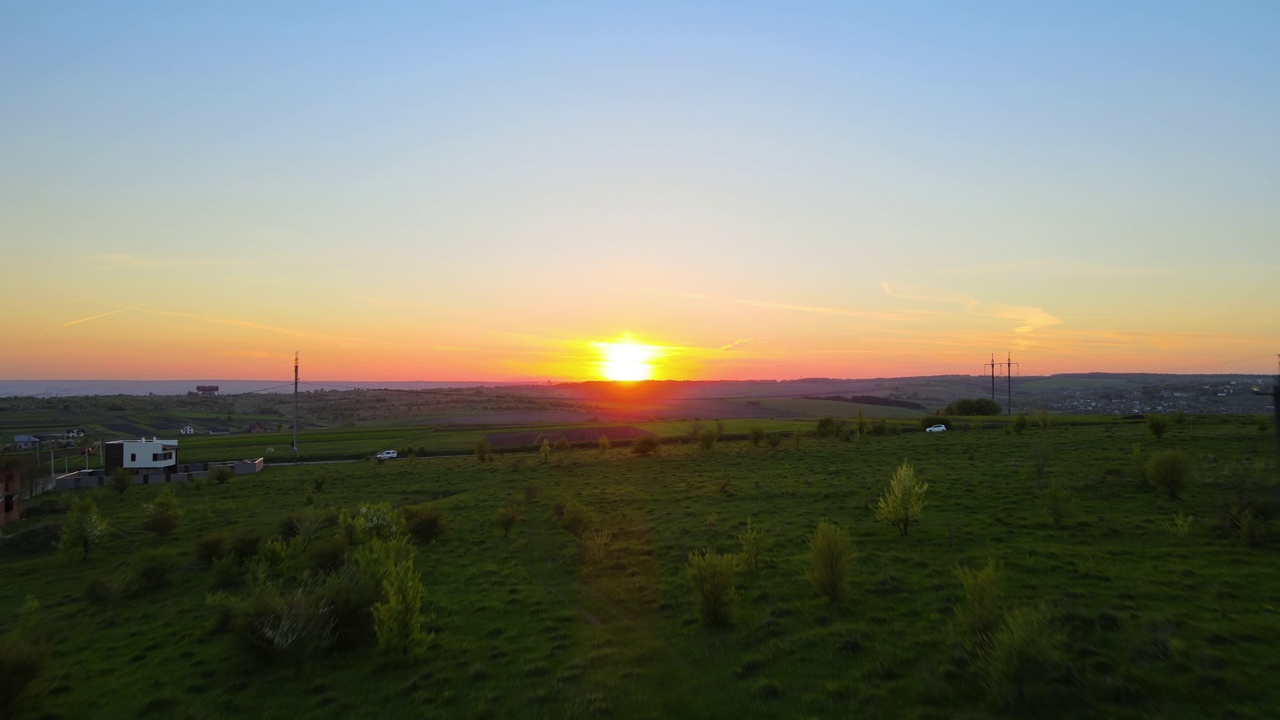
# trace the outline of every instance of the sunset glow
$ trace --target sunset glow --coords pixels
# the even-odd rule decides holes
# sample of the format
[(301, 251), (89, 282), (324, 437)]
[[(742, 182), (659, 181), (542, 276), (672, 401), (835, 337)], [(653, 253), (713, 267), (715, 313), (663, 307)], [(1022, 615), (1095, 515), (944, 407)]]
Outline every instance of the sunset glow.
[(610, 381), (640, 381), (653, 379), (654, 371), (652, 363), (659, 354), (659, 348), (639, 343), (629, 338), (614, 342), (595, 344), (602, 357), (599, 365), (601, 376)]
[(1279, 142), (1277, 10), (1269, 5), (1227, 13), (1213, 4), (1018, 3), (1019, 11), (938, 4), (589, 3), (575, 8), (534, 3), (517, 13), (415, 2), (371, 12), (344, 4), (258, 4), (249, 17), (228, 3), (102, 4), (67, 13), (60, 3), (1, 3), (0, 236), (7, 272), (0, 378), (290, 379), (296, 351), (305, 377), (359, 380), (555, 381), (768, 379), (982, 374), (989, 357), (1011, 353), (1025, 375), (1074, 372), (1273, 373), (1280, 335)]

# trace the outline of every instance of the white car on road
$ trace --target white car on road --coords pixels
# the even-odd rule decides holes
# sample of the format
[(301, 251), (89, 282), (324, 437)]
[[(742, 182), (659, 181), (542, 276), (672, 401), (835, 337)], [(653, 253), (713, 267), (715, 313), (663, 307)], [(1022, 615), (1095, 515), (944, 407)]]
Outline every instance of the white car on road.
[(379, 460), (385, 460), (398, 458), (397, 457), (398, 454), (396, 450), (385, 450), (378, 453), (375, 457)]
[(943, 424), (938, 424), (926, 428), (925, 432), (945, 432), (948, 428)]

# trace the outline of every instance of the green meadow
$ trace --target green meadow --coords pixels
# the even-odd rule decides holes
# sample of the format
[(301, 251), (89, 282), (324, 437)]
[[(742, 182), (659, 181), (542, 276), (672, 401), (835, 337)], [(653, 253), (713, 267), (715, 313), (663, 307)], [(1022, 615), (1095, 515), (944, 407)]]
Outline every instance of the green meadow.
[[(838, 439), (806, 435), (771, 446), (743, 440), (668, 444), (644, 458), (623, 447), (500, 454), (488, 463), (461, 456), (270, 468), (260, 474), (174, 487), (182, 519), (166, 538), (144, 530), (144, 505), (156, 502), (161, 486), (88, 490), (110, 530), (87, 557), (19, 542), (44, 524), (61, 522), (76, 493), (38, 497), (0, 545), (0, 613), (5, 631), (45, 650), (48, 668), (15, 707), (15, 717), (48, 718), (280, 718), (1055, 717), (1272, 718), (1280, 714), (1280, 544), (1277, 533), (1275, 436), (1251, 417), (1197, 417), (1171, 424), (1159, 440), (1140, 422), (1109, 420), (1008, 429), (1004, 425), (939, 433), (898, 432)], [(341, 514), (380, 504), (433, 511), (444, 531), (412, 546), (412, 568), (426, 592), (416, 619), (426, 635), (409, 655), (383, 652), (366, 618), (329, 614), (344, 640), (316, 643), (306, 654), (245, 650), (224, 610), (269, 586), (280, 596), (298, 597), (332, 571), (316, 548), (343, 548)], [(726, 624), (703, 623), (689, 574), (691, 552), (741, 555), (749, 526), (759, 539), (759, 563), (735, 561)], [(853, 551), (844, 598), (830, 603), (811, 583), (810, 540), (823, 518), (847, 532)], [(876, 518), (877, 501), (904, 460), (928, 486), (922, 516), (905, 534)], [(975, 607), (956, 571), (998, 568), (999, 643), (966, 636), (964, 619)], [(1151, 458), (1176, 448), (1189, 463), (1186, 485), (1174, 500), (1143, 478)], [(431, 442), (401, 434), (331, 438), (359, 453)], [(211, 534), (249, 548), (211, 563), (196, 548)], [(300, 516), (315, 520), (305, 542), (267, 543)], [(497, 520), (503, 507), (515, 517), (506, 536)], [(570, 517), (585, 518), (580, 539), (566, 529)], [(748, 432), (753, 423), (736, 420), (726, 432)], [(455, 445), (466, 449), (479, 436), (460, 434)], [(278, 552), (271, 564), (261, 559), (268, 543)], [(289, 447), (270, 437), (277, 455)]]

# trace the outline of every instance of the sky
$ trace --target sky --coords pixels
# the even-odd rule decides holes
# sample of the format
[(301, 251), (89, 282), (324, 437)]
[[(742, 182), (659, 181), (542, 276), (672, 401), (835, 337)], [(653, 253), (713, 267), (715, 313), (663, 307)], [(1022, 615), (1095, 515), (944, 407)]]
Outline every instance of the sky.
[(295, 351), (307, 378), (366, 380), (589, 380), (608, 374), (610, 347), (642, 345), (653, 378), (690, 380), (983, 374), (992, 354), (1013, 358), (1024, 376), (1066, 372), (1275, 372), (1280, 332), (1280, 7), (1272, 2), (325, 3), (118, 3), (0, 0), (0, 242), (5, 270), (0, 379), (291, 378)]

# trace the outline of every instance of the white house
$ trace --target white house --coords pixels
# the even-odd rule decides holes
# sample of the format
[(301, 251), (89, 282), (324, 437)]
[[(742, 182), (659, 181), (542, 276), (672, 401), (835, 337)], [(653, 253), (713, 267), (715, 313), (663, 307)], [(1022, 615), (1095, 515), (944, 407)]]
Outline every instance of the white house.
[(189, 425), (184, 425), (180, 430), (180, 435), (195, 435), (195, 429)]
[(141, 474), (170, 473), (177, 466), (177, 440), (162, 440), (155, 438), (148, 440), (144, 438), (137, 440), (112, 441), (104, 444), (104, 466), (107, 474), (121, 467)]

